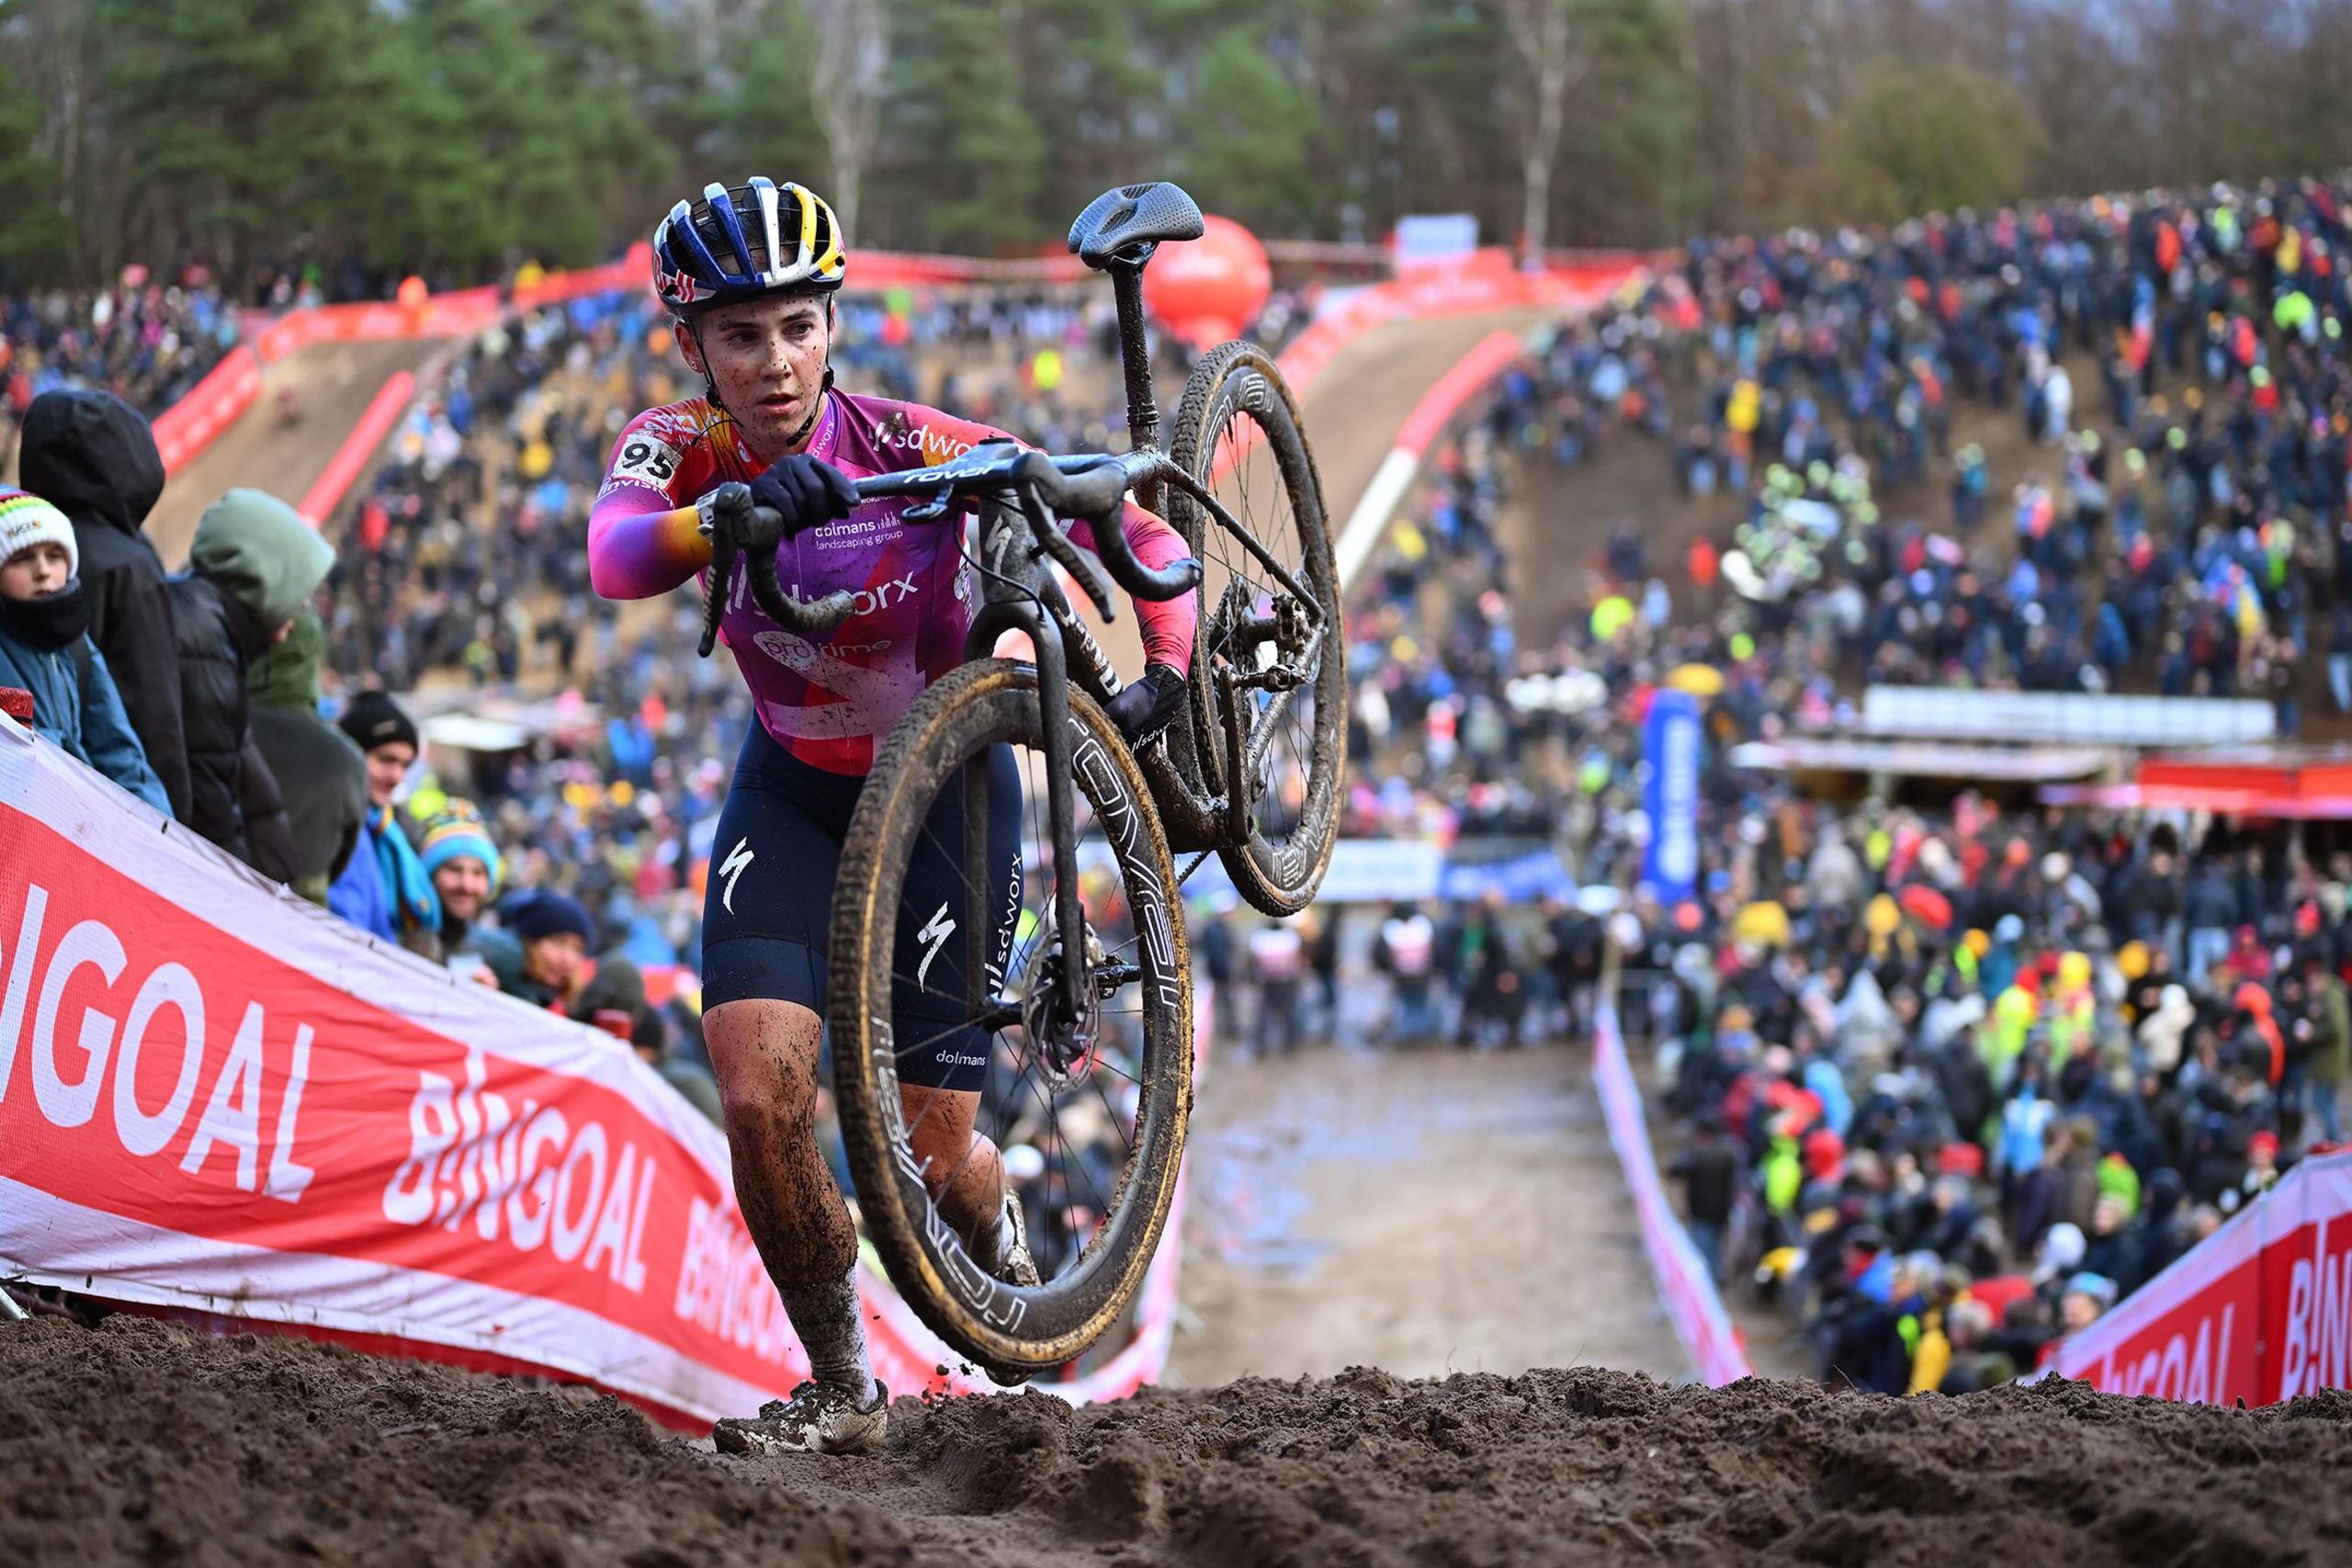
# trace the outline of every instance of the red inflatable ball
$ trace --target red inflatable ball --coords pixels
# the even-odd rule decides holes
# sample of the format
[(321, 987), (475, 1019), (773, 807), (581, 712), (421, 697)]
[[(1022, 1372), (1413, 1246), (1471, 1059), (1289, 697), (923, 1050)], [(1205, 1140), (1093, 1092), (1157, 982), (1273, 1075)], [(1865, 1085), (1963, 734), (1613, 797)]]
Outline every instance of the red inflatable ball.
[(1207, 215), (1200, 240), (1162, 244), (1149, 265), (1144, 276), (1144, 298), (1148, 309), (1167, 329), (1196, 347), (1204, 348), (1236, 336), (1261, 311), (1271, 293), (1271, 268), (1262, 244), (1247, 229), (1228, 219)]

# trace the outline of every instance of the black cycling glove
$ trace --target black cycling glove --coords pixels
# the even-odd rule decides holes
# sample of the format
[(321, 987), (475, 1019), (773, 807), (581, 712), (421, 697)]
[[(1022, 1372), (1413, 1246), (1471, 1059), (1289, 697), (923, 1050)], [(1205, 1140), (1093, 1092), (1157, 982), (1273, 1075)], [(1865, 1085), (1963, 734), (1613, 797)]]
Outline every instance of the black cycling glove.
[(1139, 746), (1163, 729), (1180, 712), (1188, 691), (1185, 678), (1180, 671), (1160, 663), (1148, 664), (1141, 679), (1121, 690), (1109, 705), (1108, 713), (1130, 746)]
[(758, 506), (773, 510), (781, 519), (780, 537), (787, 539), (847, 515), (859, 500), (852, 479), (824, 460), (804, 454), (781, 458), (749, 484), (752, 498)]

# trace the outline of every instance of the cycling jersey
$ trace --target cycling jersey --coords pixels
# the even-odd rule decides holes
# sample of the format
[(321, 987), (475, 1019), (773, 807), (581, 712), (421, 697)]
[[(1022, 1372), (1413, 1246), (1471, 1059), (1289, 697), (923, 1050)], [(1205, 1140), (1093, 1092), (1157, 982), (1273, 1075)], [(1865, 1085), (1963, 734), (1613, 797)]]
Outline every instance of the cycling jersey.
[[(856, 612), (829, 637), (813, 643), (778, 626), (759, 609), (741, 575), (733, 586), (721, 630), (747, 681), (763, 727), (791, 757), (831, 773), (861, 776), (870, 770), (877, 746), (923, 687), (960, 663), (978, 594), (962, 558), (962, 519), (910, 525), (903, 515), (920, 498), (883, 498), (861, 502), (848, 517), (786, 540), (777, 553), (778, 580), (788, 593), (808, 600), (842, 589), (856, 594)], [(589, 525), (591, 583), (605, 598), (640, 598), (666, 592), (707, 566), (711, 551), (693, 502), (729, 479), (749, 482), (762, 470), (731, 422), (705, 398), (649, 410), (629, 423), (616, 442)], [(1004, 433), (920, 404), (829, 391), (807, 451), (857, 479), (943, 462)], [(1196, 615), (1194, 594), (1136, 604), (1147, 659), (1181, 671), (1189, 668)], [(1190, 553), (1171, 525), (1131, 502), (1121, 523), (1138, 559), (1160, 569)], [(1094, 547), (1090, 527), (1079, 523), (1069, 532), (1082, 547)]]

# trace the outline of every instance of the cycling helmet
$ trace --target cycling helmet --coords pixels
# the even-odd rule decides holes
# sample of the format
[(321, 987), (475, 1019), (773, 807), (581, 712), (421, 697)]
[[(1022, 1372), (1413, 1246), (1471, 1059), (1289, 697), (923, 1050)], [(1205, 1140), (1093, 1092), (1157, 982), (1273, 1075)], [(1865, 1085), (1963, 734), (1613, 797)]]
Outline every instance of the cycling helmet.
[(845, 255), (836, 218), (827, 202), (801, 186), (757, 177), (733, 189), (715, 182), (706, 186), (700, 201), (679, 201), (657, 227), (652, 239), (654, 291), (667, 308), (681, 312), (791, 292), (829, 292), (840, 288), (845, 275)]

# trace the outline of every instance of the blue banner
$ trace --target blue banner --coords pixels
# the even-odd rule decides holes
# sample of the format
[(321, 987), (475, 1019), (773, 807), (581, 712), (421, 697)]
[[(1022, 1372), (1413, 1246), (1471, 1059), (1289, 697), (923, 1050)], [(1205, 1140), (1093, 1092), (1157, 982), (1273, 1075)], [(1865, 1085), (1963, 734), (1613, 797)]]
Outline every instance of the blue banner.
[(1649, 767), (1644, 799), (1651, 833), (1645, 855), (1644, 876), (1661, 903), (1669, 908), (1694, 896), (1699, 867), (1698, 818), (1702, 739), (1700, 704), (1690, 693), (1666, 687), (1655, 694), (1644, 731), (1644, 754)]

